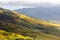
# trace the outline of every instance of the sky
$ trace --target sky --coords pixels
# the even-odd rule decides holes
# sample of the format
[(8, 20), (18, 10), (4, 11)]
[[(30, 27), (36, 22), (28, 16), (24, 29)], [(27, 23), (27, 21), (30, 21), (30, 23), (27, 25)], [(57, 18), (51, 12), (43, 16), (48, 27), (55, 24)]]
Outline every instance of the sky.
[(60, 0), (0, 0), (0, 7), (7, 9), (13, 10), (23, 8), (28, 8), (41, 7), (46, 7), (50, 6), (59, 5), (60, 4)]

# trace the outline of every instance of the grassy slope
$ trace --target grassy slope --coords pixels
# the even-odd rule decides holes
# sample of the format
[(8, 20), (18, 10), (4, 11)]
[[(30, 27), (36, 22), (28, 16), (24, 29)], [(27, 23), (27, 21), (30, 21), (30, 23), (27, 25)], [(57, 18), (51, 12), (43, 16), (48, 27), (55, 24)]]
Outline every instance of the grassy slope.
[[(22, 14), (19, 14), (18, 12), (12, 12), (13, 11), (5, 10), (5, 9), (2, 9), (0, 10), (0, 28), (1, 30), (4, 30), (8, 32), (12, 32), (17, 34), (24, 35), (24, 36), (29, 36), (33, 38), (36, 37), (37, 40), (60, 40), (60, 38), (56, 36), (54, 36), (50, 34), (46, 34), (46, 33), (42, 32), (42, 30), (45, 31), (44, 28), (49, 28), (50, 26), (55, 26), (55, 25), (50, 25), (51, 23), (49, 24), (49, 23), (41, 20), (38, 20), (34, 18), (31, 18)], [(41, 26), (43, 29), (41, 30)], [(47, 24), (49, 27), (47, 27)], [(46, 31), (49, 31), (49, 30), (46, 30)], [(38, 28), (40, 28), (38, 29)], [(34, 36), (34, 35), (36, 35)], [(49, 25), (48, 24), (49, 24)], [(55, 30), (55, 29), (54, 29)], [(4, 35), (3, 36), (4, 36)], [(4, 37), (3, 37), (4, 38)]]

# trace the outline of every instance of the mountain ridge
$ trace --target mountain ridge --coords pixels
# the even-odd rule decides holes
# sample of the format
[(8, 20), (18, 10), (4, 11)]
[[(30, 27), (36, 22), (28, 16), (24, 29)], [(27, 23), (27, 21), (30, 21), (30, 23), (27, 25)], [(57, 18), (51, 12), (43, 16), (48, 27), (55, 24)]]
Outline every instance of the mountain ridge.
[[(17, 9), (14, 11), (20, 12), (31, 17), (36, 17), (37, 19), (48, 20), (48, 21), (51, 20), (60, 20), (59, 18), (60, 16), (59, 17), (60, 12), (60, 10), (59, 12), (60, 7), (56, 6), (58, 7), (39, 7), (33, 8), (29, 8)], [(27, 10), (27, 11), (26, 12), (26, 10)]]

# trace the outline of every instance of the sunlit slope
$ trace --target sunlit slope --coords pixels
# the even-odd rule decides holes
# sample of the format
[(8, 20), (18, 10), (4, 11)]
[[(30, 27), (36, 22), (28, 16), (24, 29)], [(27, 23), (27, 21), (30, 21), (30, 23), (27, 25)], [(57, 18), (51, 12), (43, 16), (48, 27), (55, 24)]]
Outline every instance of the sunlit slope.
[[(16, 34), (24, 35), (25, 37), (27, 36), (27, 37), (33, 38), (39, 40), (41, 39), (41, 40), (60, 40), (60, 37), (54, 36), (54, 35), (59, 35), (60, 34), (60, 31), (59, 30), (56, 30), (56, 28), (52, 28), (52, 27), (55, 27), (56, 25), (53, 26), (53, 25), (50, 25), (49, 22), (43, 21), (43, 20), (38, 20), (39, 19), (31, 18), (27, 16), (22, 14), (14, 11), (10, 11), (10, 10), (2, 9), (0, 8), (0, 30), (4, 30), (4, 31), (11, 32)], [(3, 38), (5, 37), (3, 34), (4, 37)], [(49, 25), (48, 24), (49, 24)]]
[(32, 40), (34, 39), (27, 36), (22, 35), (9, 32), (3, 31), (5, 30), (0, 30), (0, 40)]

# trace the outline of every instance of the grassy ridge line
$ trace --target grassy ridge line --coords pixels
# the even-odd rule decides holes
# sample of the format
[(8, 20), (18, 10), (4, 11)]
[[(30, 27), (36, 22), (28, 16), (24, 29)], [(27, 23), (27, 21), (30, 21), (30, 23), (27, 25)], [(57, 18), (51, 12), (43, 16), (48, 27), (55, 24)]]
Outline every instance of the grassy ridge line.
[(22, 14), (23, 13), (19, 14), (18, 12), (14, 11), (13, 13), (19, 15), (20, 17), (21, 18), (26, 20), (32, 23), (37, 24), (41, 24), (45, 26), (60, 26), (59, 24), (57, 24), (45, 21), (41, 20), (38, 20), (34, 18), (32, 18)]

